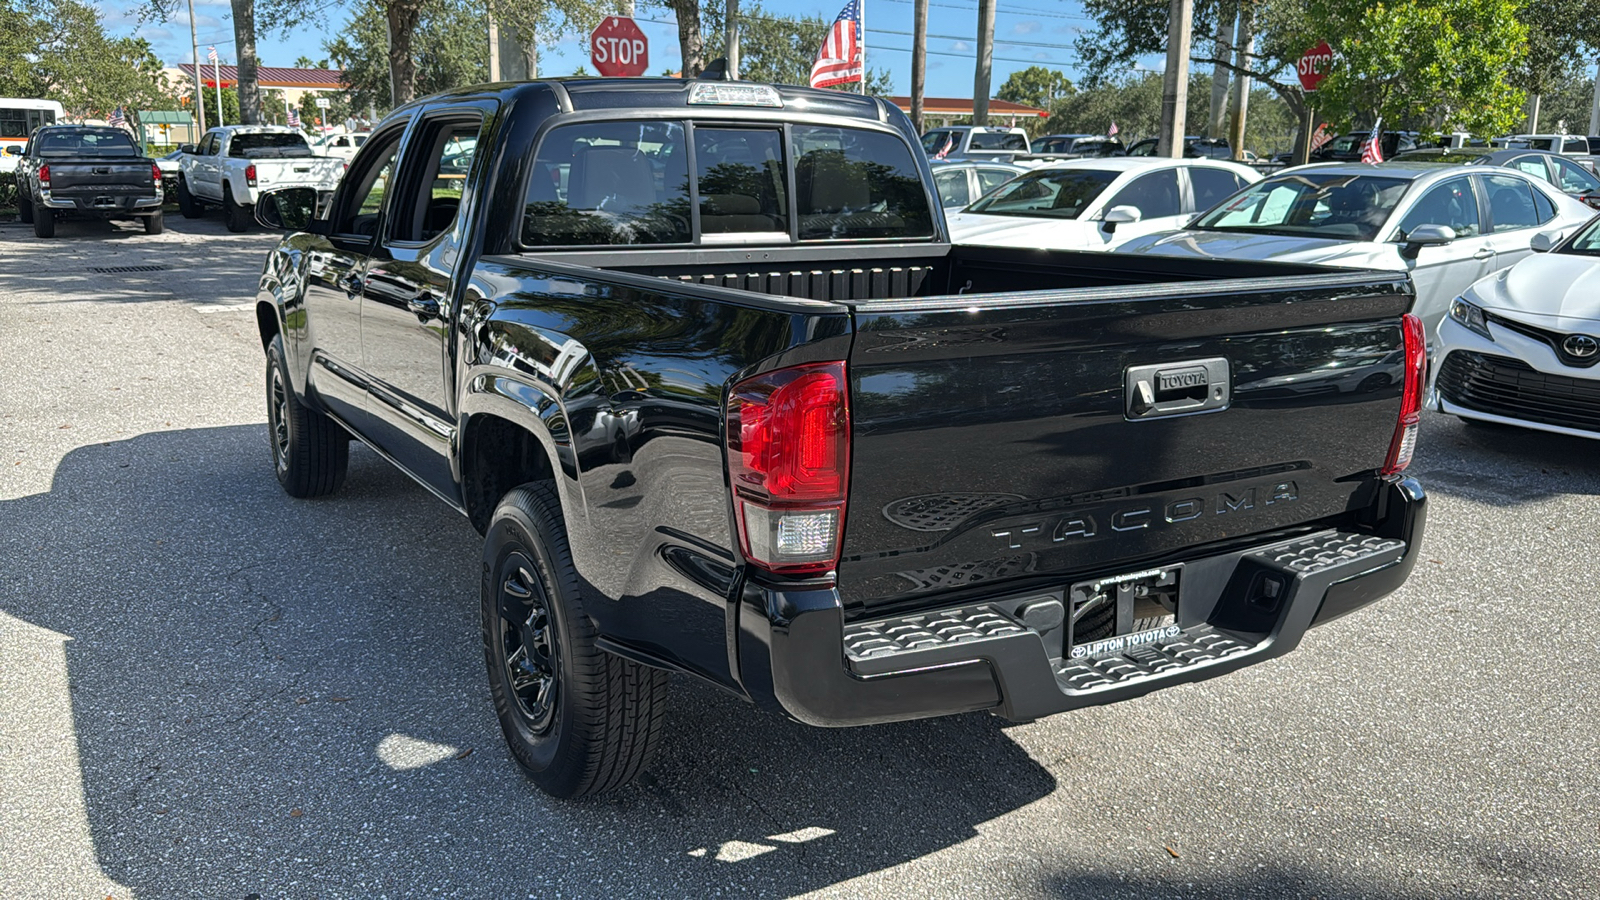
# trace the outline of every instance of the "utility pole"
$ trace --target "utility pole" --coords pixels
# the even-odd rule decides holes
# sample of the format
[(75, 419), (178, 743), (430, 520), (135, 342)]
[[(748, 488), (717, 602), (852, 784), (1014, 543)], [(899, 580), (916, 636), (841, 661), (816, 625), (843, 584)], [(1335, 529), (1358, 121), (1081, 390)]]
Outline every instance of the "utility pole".
[(726, 80), (739, 80), (739, 30), (738, 25), (739, 7), (738, 0), (727, 0), (725, 16), (725, 40), (726, 48), (725, 61)]
[(977, 50), (974, 85), (974, 104), (973, 125), (986, 127), (989, 123), (989, 102), (991, 87), (994, 28), (997, 0), (978, 0)]
[(1168, 50), (1164, 78), (1161, 125), (1157, 157), (1182, 158), (1185, 147), (1188, 74), (1192, 26), (1193, 0), (1169, 0)]
[(1213, 56), (1218, 62), (1213, 66), (1209, 115), (1206, 137), (1215, 139), (1223, 136), (1226, 125), (1227, 106), (1229, 93), (1229, 70), (1223, 63), (1232, 54), (1229, 42), (1231, 20), (1224, 11), (1230, 9), (1225, 3), (1218, 8), (1216, 28), (1213, 40)]
[[(198, 118), (198, 125), (199, 133), (203, 133), (207, 130), (202, 79), (198, 57), (198, 49), (197, 34), (195, 24), (194, 0), (189, 0), (188, 4), (190, 30), (191, 28), (193, 70), (195, 89), (193, 109)], [(198, 134), (191, 139), (191, 143), (198, 141)]]
[[(1247, 118), (1251, 78), (1240, 71), (1235, 74), (1233, 88), (1231, 118), (1229, 130), (1229, 141), (1234, 160), (1243, 160), (1245, 127)], [(1236, 70), (1250, 70), (1250, 56), (1253, 50), (1255, 39), (1253, 27), (1253, 7), (1248, 3), (1241, 3), (1234, 38)]]
[(1600, 136), (1600, 59), (1596, 59), (1597, 67), (1591, 111), (1591, 117), (1589, 123), (1588, 135), (1595, 136)]
[(924, 102), (926, 71), (926, 49), (929, 0), (914, 0), (914, 16), (911, 85), (911, 117), (914, 128), (919, 135), (925, 131), (924, 112)]
[(1527, 133), (1533, 134), (1538, 132), (1541, 102), (1541, 94), (1535, 93), (1530, 95), (1527, 108)]
[(488, 35), (488, 80), (493, 83), (502, 81), (499, 28), (492, 11), (488, 15), (487, 23)]

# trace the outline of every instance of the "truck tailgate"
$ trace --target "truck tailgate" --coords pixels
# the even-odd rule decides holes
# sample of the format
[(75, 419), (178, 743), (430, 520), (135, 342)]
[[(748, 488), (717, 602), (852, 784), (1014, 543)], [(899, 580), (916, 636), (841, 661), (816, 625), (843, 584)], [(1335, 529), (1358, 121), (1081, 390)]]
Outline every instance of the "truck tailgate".
[(270, 187), (305, 186), (318, 186), (337, 179), (345, 166), (342, 160), (317, 157), (287, 159), (254, 159), (253, 163), (257, 170), (257, 183), (264, 191)]
[(137, 159), (124, 161), (108, 161), (88, 163), (68, 162), (49, 162), (52, 192), (61, 195), (88, 194), (124, 194), (128, 193), (149, 194), (154, 190), (155, 181), (151, 162)]
[(1403, 274), (1356, 272), (1285, 277), (852, 303), (857, 330), (850, 357), (852, 437), (850, 494), (838, 582), (849, 616), (926, 599), (1069, 583), (1164, 563), (1179, 551), (1331, 521), (1371, 503), (1401, 405), (1404, 340), (1400, 322), (1413, 297)]

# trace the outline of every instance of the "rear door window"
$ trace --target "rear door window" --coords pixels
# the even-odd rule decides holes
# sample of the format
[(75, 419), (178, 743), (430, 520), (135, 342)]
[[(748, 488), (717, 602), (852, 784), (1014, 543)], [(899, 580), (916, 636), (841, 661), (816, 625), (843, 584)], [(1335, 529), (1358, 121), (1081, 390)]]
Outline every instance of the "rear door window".
[(1006, 183), (1016, 176), (1016, 173), (1002, 169), (992, 169), (980, 168), (977, 170), (978, 188), (979, 195), (983, 195)]
[(892, 134), (849, 128), (795, 125), (791, 129), (794, 160), (799, 239), (804, 240), (908, 238), (925, 238), (933, 236), (932, 216), (921, 174), (906, 144)]
[(1468, 177), (1450, 179), (1427, 190), (1401, 220), (1399, 239), (1404, 240), (1414, 228), (1424, 225), (1438, 225), (1451, 227), (1460, 238), (1478, 236), (1483, 232), (1478, 203)]
[(1497, 233), (1531, 227), (1540, 224), (1540, 214), (1535, 205), (1532, 185), (1516, 177), (1497, 175), (1484, 176), (1488, 193), (1493, 232)]
[(1559, 187), (1566, 193), (1581, 193), (1600, 192), (1600, 179), (1577, 164), (1564, 159), (1557, 158), (1553, 160), (1557, 170)]
[(1225, 170), (1200, 166), (1196, 166), (1189, 169), (1193, 191), (1196, 211), (1207, 211), (1245, 185), (1244, 181), (1237, 174)]

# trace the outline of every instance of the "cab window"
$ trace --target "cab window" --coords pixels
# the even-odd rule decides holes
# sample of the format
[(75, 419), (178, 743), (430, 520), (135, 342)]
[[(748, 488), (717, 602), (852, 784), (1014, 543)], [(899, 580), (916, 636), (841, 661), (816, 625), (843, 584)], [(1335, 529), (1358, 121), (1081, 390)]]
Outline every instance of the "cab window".
[(407, 176), (409, 208), (396, 216), (392, 235), (394, 240), (406, 242), (427, 241), (452, 228), (459, 211), (466, 182), (476, 150), (483, 121), (482, 116), (475, 113), (446, 113), (424, 119), (420, 134), (413, 138), (412, 145), (422, 150), (417, 170)]
[(701, 232), (704, 240), (716, 240), (713, 236), (732, 234), (762, 234), (786, 241), (788, 237), (788, 200), (782, 148), (782, 132), (775, 129), (695, 128), (695, 144)]
[(893, 134), (850, 128), (798, 125), (791, 128), (799, 238), (803, 240), (840, 239), (924, 238), (933, 236), (932, 215), (921, 174), (908, 146)]
[(369, 237), (376, 234), (377, 224), (386, 193), (391, 185), (395, 160), (405, 125), (400, 124), (374, 139), (375, 146), (358, 156), (343, 182), (338, 206), (334, 213), (331, 230), (333, 234), (355, 237)]
[(616, 122), (576, 124), (556, 127), (543, 137), (531, 168), (525, 200), (521, 240), (524, 246), (666, 244), (690, 242), (690, 189), (684, 129), (679, 122)]

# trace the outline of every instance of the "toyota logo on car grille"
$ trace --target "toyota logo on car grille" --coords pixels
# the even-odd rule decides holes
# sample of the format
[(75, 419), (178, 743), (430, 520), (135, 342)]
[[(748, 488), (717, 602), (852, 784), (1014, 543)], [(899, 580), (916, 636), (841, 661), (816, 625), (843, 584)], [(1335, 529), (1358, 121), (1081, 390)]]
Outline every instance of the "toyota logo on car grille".
[(1588, 335), (1576, 334), (1566, 338), (1562, 345), (1563, 351), (1574, 358), (1587, 359), (1596, 355), (1600, 350), (1600, 340)]

